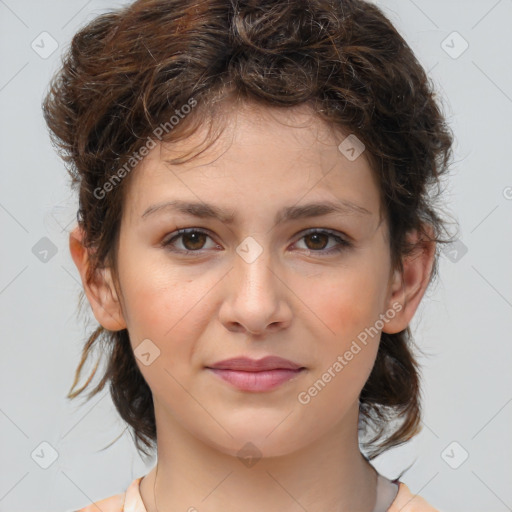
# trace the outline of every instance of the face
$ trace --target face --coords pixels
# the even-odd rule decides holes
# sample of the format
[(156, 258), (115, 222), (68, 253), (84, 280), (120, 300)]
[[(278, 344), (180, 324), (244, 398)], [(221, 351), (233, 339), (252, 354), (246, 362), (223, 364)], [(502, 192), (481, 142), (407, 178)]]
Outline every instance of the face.
[[(358, 407), (358, 398), (375, 362), (384, 315), (390, 315), (390, 257), (386, 222), (379, 217), (379, 189), (364, 152), (353, 161), (337, 148), (346, 135), (335, 133), (304, 109), (264, 110), (246, 107), (230, 113), (227, 127), (214, 145), (184, 165), (166, 163), (202, 141), (205, 132), (199, 132), (176, 147), (157, 145), (133, 172), (125, 200), (118, 251), (118, 271), (123, 315), (135, 353), (146, 352), (145, 359), (137, 357), (137, 363), (153, 394), (157, 419), (184, 429), (213, 447), (233, 455), (250, 441), (266, 456), (287, 454), (337, 430)], [(275, 355), (295, 363), (301, 370), (270, 370), (257, 376), (254, 372), (212, 371), (217, 362), (240, 356), (256, 360)], [(204, 208), (184, 207), (185, 203), (194, 203)], [(324, 208), (305, 207), (314, 203)]]

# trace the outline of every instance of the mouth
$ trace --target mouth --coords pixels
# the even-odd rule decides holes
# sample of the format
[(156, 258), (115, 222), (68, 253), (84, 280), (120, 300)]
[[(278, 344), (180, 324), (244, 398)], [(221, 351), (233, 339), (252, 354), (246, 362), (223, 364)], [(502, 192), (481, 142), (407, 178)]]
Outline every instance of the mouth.
[(269, 391), (300, 375), (306, 371), (306, 368), (288, 360), (274, 356), (269, 356), (259, 360), (256, 360), (244, 357), (234, 358), (218, 362), (211, 366), (207, 366), (206, 369), (236, 388), (243, 391), (260, 392)]

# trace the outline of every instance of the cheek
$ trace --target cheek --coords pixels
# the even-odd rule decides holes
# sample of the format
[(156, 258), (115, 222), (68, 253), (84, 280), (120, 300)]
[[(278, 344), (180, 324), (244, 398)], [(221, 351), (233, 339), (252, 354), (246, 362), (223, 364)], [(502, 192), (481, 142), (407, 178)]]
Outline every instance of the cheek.
[[(308, 408), (310, 416), (322, 417), (321, 423), (325, 425), (335, 423), (340, 420), (357, 401), (374, 365), (380, 340), (380, 332), (371, 329), (381, 313), (380, 305), (381, 285), (377, 273), (357, 271), (347, 271), (338, 273), (336, 280), (330, 280), (330, 284), (323, 287), (322, 293), (309, 293), (307, 303), (311, 310), (319, 312), (320, 321), (314, 316), (309, 328), (314, 338), (321, 341), (313, 345), (315, 365), (302, 391), (304, 399), (310, 401)], [(317, 281), (318, 286), (322, 285), (322, 281)]]
[(314, 386), (313, 393), (318, 389), (318, 396), (313, 399), (318, 407), (328, 406), (333, 420), (341, 414), (357, 399), (372, 370), (377, 354), (380, 338), (380, 330), (373, 328), (383, 310), (386, 288), (386, 266), (381, 264), (368, 252), (367, 257), (360, 257), (354, 265), (347, 266), (315, 280), (315, 294), (304, 288), (301, 293), (305, 303), (316, 315), (310, 315), (309, 329), (313, 336), (322, 342), (313, 344), (315, 365), (307, 385)]
[(162, 282), (153, 287), (149, 281), (143, 285), (139, 284), (128, 298), (129, 319), (128, 328), (130, 332), (137, 333), (146, 338), (152, 338), (167, 346), (170, 342), (181, 338), (185, 328), (192, 329), (191, 319), (196, 318), (199, 310), (193, 306), (198, 303), (199, 299), (193, 289), (188, 289), (183, 283), (179, 284), (170, 281), (167, 286), (162, 286)]
[(358, 267), (348, 267), (324, 276), (315, 283), (316, 292), (311, 294), (311, 288), (303, 290), (302, 296), (306, 298), (304, 301), (312, 312), (316, 312), (320, 323), (331, 336), (339, 340), (347, 340), (347, 337), (355, 336), (364, 329), (374, 324), (382, 310), (385, 294), (385, 284), (382, 271), (377, 267), (362, 262)]
[[(208, 319), (211, 318), (213, 306), (207, 295), (215, 286), (218, 279), (204, 275), (191, 278), (191, 271), (160, 262), (156, 265), (149, 261), (136, 263), (127, 260), (122, 278), (128, 329), (133, 347), (147, 338), (153, 341), (160, 349), (162, 353), (174, 366), (181, 360), (189, 361), (190, 355), (194, 348), (193, 341), (199, 339)], [(169, 354), (176, 355), (181, 352), (180, 358), (172, 358)]]
[(204, 319), (208, 317), (208, 302), (204, 300), (205, 292), (212, 286), (207, 286), (206, 280), (193, 282), (184, 278), (179, 279), (174, 275), (153, 274), (147, 269), (144, 274), (128, 276), (125, 293), (129, 319), (127, 323), (131, 344), (137, 355), (137, 346), (144, 340), (149, 339), (157, 348), (152, 348), (158, 355), (150, 365), (146, 365), (137, 360), (137, 365), (155, 397), (172, 396), (174, 407), (184, 407), (191, 398), (178, 383), (186, 381), (190, 373), (196, 347), (195, 341), (199, 339), (204, 328)]

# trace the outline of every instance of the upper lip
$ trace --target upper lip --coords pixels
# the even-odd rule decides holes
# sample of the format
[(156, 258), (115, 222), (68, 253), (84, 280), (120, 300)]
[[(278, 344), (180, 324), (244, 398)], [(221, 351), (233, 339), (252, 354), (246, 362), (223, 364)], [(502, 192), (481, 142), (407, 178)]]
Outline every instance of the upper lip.
[(208, 367), (209, 368), (233, 370), (253, 372), (280, 369), (298, 370), (304, 367), (289, 360), (275, 356), (268, 356), (258, 360), (245, 357), (240, 357), (232, 358), (220, 361)]

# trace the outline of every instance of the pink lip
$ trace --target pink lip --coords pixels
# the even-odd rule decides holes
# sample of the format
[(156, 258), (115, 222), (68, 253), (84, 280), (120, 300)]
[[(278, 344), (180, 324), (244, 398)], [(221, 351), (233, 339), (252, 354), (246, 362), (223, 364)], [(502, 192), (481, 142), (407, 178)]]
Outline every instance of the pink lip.
[(303, 369), (296, 370), (277, 369), (257, 372), (251, 371), (223, 370), (221, 369), (210, 368), (210, 370), (224, 380), (241, 390), (246, 391), (259, 392), (268, 391), (277, 387), (301, 373)]
[(268, 356), (258, 360), (245, 357), (237, 357), (220, 361), (208, 367), (209, 368), (228, 370), (237, 370), (249, 372), (258, 372), (268, 370), (282, 369), (293, 370), (297, 370), (301, 368), (301, 366), (289, 360), (274, 356)]
[(241, 390), (258, 392), (267, 391), (275, 388), (301, 373), (305, 368), (291, 361), (275, 356), (269, 356), (259, 360), (255, 360), (243, 357), (230, 359), (218, 362), (207, 368), (224, 380)]

